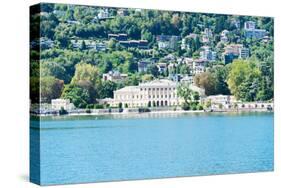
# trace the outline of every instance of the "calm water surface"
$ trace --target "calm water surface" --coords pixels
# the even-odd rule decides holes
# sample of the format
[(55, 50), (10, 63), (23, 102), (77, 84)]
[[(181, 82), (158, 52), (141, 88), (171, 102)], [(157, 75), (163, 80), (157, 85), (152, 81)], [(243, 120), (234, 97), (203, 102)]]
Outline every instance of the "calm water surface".
[[(94, 182), (118, 180), (188, 176), (265, 171), (273, 171), (273, 113), (213, 114), (145, 114), (110, 116), (94, 116), (72, 117), (46, 118), (40, 123), (40, 128), (30, 128), (31, 142), (40, 133), (41, 183), (45, 185), (54, 184)], [(36, 151), (31, 147), (31, 153)], [(32, 164), (30, 168), (37, 168)]]

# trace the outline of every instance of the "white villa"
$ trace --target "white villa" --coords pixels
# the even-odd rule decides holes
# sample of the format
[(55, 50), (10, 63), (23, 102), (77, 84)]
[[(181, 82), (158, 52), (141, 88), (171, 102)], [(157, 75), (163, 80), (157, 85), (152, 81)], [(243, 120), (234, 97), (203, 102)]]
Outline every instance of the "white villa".
[(202, 101), (205, 103), (209, 101), (212, 103), (212, 108), (218, 108), (219, 105), (221, 105), (225, 108), (229, 108), (230, 105), (235, 103), (236, 102), (237, 102), (234, 96), (230, 95), (211, 95), (207, 97)]
[[(162, 79), (158, 80), (154, 80), (150, 82), (141, 83), (137, 86), (127, 86), (118, 90), (114, 91), (114, 98), (99, 99), (98, 101), (103, 104), (108, 104), (113, 107), (118, 107), (121, 102), (122, 107), (130, 107), (128, 108), (137, 107), (147, 107), (149, 106), (154, 107), (158, 107), (177, 106), (182, 104), (183, 99), (177, 96), (177, 89), (178, 83), (167, 79)], [(200, 96), (204, 95), (204, 91), (196, 86), (190, 85), (191, 90), (199, 92)]]
[(52, 99), (51, 102), (51, 106), (52, 110), (61, 110), (63, 108), (65, 110), (73, 110), (75, 107), (73, 103), (71, 103), (69, 99)]
[(124, 105), (127, 104), (129, 108), (130, 107), (147, 107), (149, 103), (153, 106), (170, 106), (179, 105), (180, 101), (177, 95), (177, 83), (169, 80), (163, 80), (155, 80), (150, 82), (144, 83), (142, 83), (137, 86), (128, 86), (118, 90), (114, 91), (114, 100), (112, 106), (118, 106), (120, 102)]

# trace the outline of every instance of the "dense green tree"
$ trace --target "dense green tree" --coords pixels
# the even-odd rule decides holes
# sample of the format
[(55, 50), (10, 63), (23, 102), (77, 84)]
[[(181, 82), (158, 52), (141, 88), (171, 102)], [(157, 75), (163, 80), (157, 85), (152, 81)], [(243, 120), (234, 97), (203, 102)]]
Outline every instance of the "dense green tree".
[(60, 97), (62, 92), (63, 86), (64, 88), (64, 83), (63, 81), (51, 76), (47, 76), (45, 77), (41, 77), (40, 80), (40, 99), (42, 103), (50, 103), (52, 99), (55, 99)]
[(183, 75), (187, 74), (190, 74), (190, 69), (186, 64), (182, 64), (184, 65), (181, 65), (180, 70), (180, 74), (185, 74)]
[(148, 73), (154, 75), (152, 76), (157, 77), (159, 74), (158, 67), (154, 64), (150, 64), (147, 69), (147, 71)]
[(215, 88), (216, 92), (214, 93), (218, 94), (229, 95), (230, 93), (227, 82), (228, 68), (224, 66), (218, 66), (216, 67), (215, 67), (210, 70), (215, 79)]
[(70, 80), (70, 76), (67, 75), (66, 72), (65, 68), (60, 64), (56, 62), (51, 62), (47, 61), (49, 62), (42, 62), (41, 65), (40, 73), (42, 77), (47, 76), (52, 76), (62, 80), (64, 80), (65, 83), (68, 83)]
[(75, 85), (74, 85), (71, 84), (66, 86), (62, 94), (62, 98), (69, 99), (70, 99), (73, 104), (78, 108), (86, 108), (87, 104), (90, 104), (91, 102), (91, 98), (88, 90)]
[(216, 87), (216, 83), (217, 85), (216, 79), (213, 74), (212, 74), (209, 72), (203, 72), (205, 73), (198, 74), (194, 77), (194, 81), (197, 86), (205, 90), (205, 94), (208, 95), (213, 95), (217, 94)]
[(71, 81), (71, 84), (75, 84), (79, 82), (80, 81), (90, 81), (93, 85), (97, 84), (100, 80), (99, 79), (99, 72), (97, 68), (90, 64), (87, 64), (83, 62), (81, 62), (75, 66), (75, 73)]
[(261, 81), (262, 77), (261, 76), (261, 72), (256, 66), (256, 62), (241, 60), (236, 60), (231, 64), (227, 82), (229, 86), (231, 92), (236, 98), (241, 100), (244, 101), (253, 101), (257, 99), (257, 93), (260, 86)]
[(106, 98), (113, 98), (113, 91), (115, 91), (117, 87), (117, 84), (111, 81), (103, 81), (100, 88), (99, 89), (99, 96), (101, 99)]
[(182, 98), (183, 98), (184, 102), (182, 108), (185, 110), (189, 110), (193, 104), (198, 103), (194, 101), (199, 100), (199, 96), (197, 92), (195, 92), (190, 89), (188, 84), (180, 84), (182, 85), (178, 86), (177, 91), (177, 95)]
[(99, 75), (98, 69), (95, 67), (89, 64), (83, 63), (83, 62), (78, 64), (74, 67), (76, 68), (75, 73), (71, 81), (71, 85), (73, 85), (77, 86), (83, 90), (87, 91), (88, 96), (89, 94), (90, 99), (88, 100), (83, 100), (91, 103), (95, 103), (97, 98), (99, 97), (98, 94), (98, 88), (100, 87), (101, 81)]

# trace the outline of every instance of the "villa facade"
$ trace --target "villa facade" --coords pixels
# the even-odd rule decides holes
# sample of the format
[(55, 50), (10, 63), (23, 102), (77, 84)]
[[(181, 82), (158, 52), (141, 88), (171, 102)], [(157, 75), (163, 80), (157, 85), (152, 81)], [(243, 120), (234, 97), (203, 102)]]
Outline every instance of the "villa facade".
[(133, 107), (145, 107), (152, 106), (150, 107), (156, 106), (154, 107), (161, 106), (173, 106), (180, 105), (182, 101), (177, 95), (177, 83), (166, 79), (156, 80), (146, 83), (142, 83), (137, 86), (128, 86), (115, 91), (114, 92), (114, 98), (106, 101), (112, 106), (116, 107), (122, 103), (122, 106)]

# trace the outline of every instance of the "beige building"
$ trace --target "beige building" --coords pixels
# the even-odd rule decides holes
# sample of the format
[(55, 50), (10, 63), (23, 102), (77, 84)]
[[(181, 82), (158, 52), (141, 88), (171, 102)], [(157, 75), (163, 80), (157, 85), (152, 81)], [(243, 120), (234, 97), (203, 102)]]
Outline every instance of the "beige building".
[(65, 109), (66, 110), (73, 110), (75, 107), (73, 103), (71, 103), (69, 99), (52, 99), (51, 102), (51, 108), (54, 110), (61, 110), (61, 108)]
[(151, 106), (172, 106), (179, 105), (180, 101), (177, 95), (177, 83), (169, 80), (163, 79), (161, 80), (155, 80), (150, 82), (144, 83), (142, 83), (137, 86), (128, 86), (115, 91), (114, 92), (114, 99), (112, 100), (108, 100), (109, 104), (112, 106), (118, 106), (121, 102), (123, 107), (125, 106), (132, 107), (146, 107), (150, 105)]
[(222, 105), (223, 108), (230, 108), (233, 104), (237, 102), (234, 96), (230, 95), (211, 95), (207, 97), (202, 101), (205, 103), (207, 103), (209, 100), (212, 104), (212, 108), (219, 108), (219, 105)]

